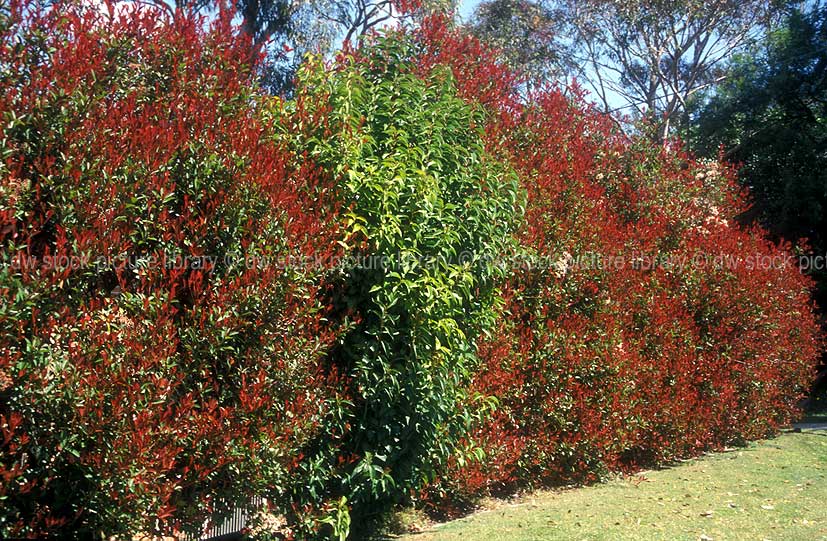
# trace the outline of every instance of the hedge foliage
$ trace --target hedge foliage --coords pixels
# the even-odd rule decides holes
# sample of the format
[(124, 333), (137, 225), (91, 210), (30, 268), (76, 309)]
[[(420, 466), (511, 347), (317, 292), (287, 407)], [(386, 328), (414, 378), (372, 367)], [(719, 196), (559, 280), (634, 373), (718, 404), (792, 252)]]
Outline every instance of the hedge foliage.
[(796, 418), (798, 404), (811, 381), (823, 344), (810, 295), (813, 281), (802, 275), (790, 246), (769, 243), (762, 228), (742, 228), (732, 219), (746, 210), (745, 195), (735, 181), (734, 172), (724, 164), (695, 160), (676, 145), (665, 149), (620, 133), (612, 120), (590, 109), (581, 97), (552, 89), (537, 94), (529, 104), (515, 106), (514, 88), (478, 44), (436, 20), (422, 27), (418, 39), (423, 49), (422, 73), (448, 65), (467, 85), (461, 90), (467, 100), (485, 95), (490, 121), (486, 131), (491, 145), (501, 145), (521, 178), (528, 197), (526, 218), (517, 236), (528, 260), (538, 264), (517, 269), (505, 287), (506, 310), (497, 331), (478, 346), (484, 365), (471, 388), (499, 399), (499, 408), (468, 436), (485, 451), (486, 460), (470, 465), (455, 464), (425, 493), (440, 512), (454, 513), (477, 495), (528, 486), (592, 480), (607, 472), (649, 466), (769, 435)]
[(341, 70), (327, 70), (320, 64), (309, 64), (299, 76), (299, 99), (311, 104), (320, 91), (329, 99), (316, 105), (331, 110), (325, 137), (301, 140), (312, 159), (339, 177), (349, 256), (333, 279), (332, 308), (352, 322), (327, 359), (349, 378), (349, 393), (354, 407), (347, 419), (348, 433), (336, 452), (350, 463), (338, 480), (356, 515), (376, 514), (434, 477), (434, 472), (454, 451), (453, 445), (467, 430), (472, 414), (455, 406), (475, 400), (467, 391), (478, 364), (474, 339), (494, 324), (499, 285), (506, 279), (506, 270), (497, 263), (500, 255), (514, 250), (513, 233), (521, 207), (517, 177), (511, 167), (490, 157), (483, 146), (483, 110), (458, 98), (450, 70), (435, 70), (426, 77), (417, 76), (409, 41), (382, 40), (368, 58), (341, 58)]
[(626, 136), (573, 90), (546, 89), (524, 97), (518, 79), (477, 42), (433, 17), (411, 32), (390, 34), (328, 63), (311, 58), (300, 72), (294, 99), (285, 102), (256, 89), (247, 40), (237, 35), (230, 14), (221, 12), (213, 24), (182, 13), (168, 19), (149, 7), (110, 12), (64, 4), (48, 11), (18, 0), (0, 10), (0, 241), (3, 250), (0, 271), (0, 536), (130, 537), (140, 532), (197, 531), (233, 503), (264, 495), (270, 508), (258, 516), (255, 532), (274, 538), (355, 537), (393, 504), (417, 502), (447, 514), (480, 495), (534, 485), (592, 479), (607, 471), (633, 469), (770, 434), (792, 419), (822, 345), (808, 293), (811, 284), (788, 259), (791, 247), (769, 243), (760, 229), (742, 229), (731, 219), (745, 207), (729, 168)]
[[(155, 530), (157, 521), (180, 521), (197, 528), (203, 516), (255, 492), (280, 492), (293, 483), (302, 447), (323, 431), (341, 392), (336, 371), (324, 369), (318, 359), (338, 333), (324, 318), (321, 279), (338, 254), (338, 217), (332, 177), (290, 149), (273, 124), (285, 115), (272, 99), (256, 94), (251, 72), (240, 60), (248, 48), (224, 19), (206, 32), (195, 19), (160, 25), (155, 11), (140, 11), (114, 19), (78, 7), (41, 12), (19, 2), (1, 15), (2, 151), (0, 365), (2, 448), (0, 500), (0, 530), (3, 536), (56, 536), (79, 539)], [(310, 254), (318, 265), (278, 264)]]

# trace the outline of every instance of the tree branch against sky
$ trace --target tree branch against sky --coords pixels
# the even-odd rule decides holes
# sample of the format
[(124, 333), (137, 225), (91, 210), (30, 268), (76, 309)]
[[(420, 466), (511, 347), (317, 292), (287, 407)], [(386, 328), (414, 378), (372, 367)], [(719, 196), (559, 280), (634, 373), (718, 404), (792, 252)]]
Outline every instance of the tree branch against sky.
[(606, 112), (621, 113), (635, 120), (647, 120), (654, 128), (654, 137), (664, 141), (683, 120), (688, 102), (697, 94), (721, 82), (726, 76), (727, 63), (732, 56), (766, 35), (789, 3), (782, 0), (488, 0), (481, 3), (469, 2), (461, 4), (461, 11), (472, 33), (501, 51), (505, 62), (535, 79), (560, 81), (573, 76), (583, 83)]
[[(695, 94), (716, 84), (726, 77), (725, 66), (728, 59), (737, 51), (752, 43), (770, 27), (781, 9), (780, 5), (770, 0), (717, 0), (713, 1), (685, 0), (561, 0), (553, 3), (568, 25), (572, 41), (573, 63), (578, 67), (575, 74), (590, 87), (607, 112), (616, 112), (620, 109), (636, 118), (649, 120), (656, 126), (656, 137), (665, 140), (686, 110), (687, 103)], [(619, 108), (612, 102), (618, 98), (623, 102)]]

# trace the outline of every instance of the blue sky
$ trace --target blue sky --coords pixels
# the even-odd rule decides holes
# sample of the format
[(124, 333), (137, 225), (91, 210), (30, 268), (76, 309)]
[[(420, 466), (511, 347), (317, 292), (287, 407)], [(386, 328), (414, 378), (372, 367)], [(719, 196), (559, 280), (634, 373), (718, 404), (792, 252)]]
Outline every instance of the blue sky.
[(473, 12), (474, 8), (480, 3), (480, 0), (459, 0), (459, 13), (460, 17), (464, 20), (468, 20)]

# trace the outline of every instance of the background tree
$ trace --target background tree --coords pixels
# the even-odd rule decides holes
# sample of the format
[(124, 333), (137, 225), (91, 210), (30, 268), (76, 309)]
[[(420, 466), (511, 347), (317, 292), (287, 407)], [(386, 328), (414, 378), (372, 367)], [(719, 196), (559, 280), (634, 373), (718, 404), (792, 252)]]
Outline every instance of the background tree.
[(498, 50), (505, 64), (526, 76), (530, 84), (559, 78), (563, 73), (567, 55), (565, 46), (559, 38), (561, 26), (553, 10), (534, 0), (489, 0), (478, 5), (469, 24), (470, 31), (483, 42)]
[[(277, 17), (263, 13), (261, 20), (278, 22), (273, 27), (277, 31), (266, 38), (272, 39), (267, 54), (270, 61), (264, 67), (263, 84), (275, 93), (289, 93), (293, 90), (294, 77), (307, 52), (328, 56), (338, 47), (346, 42), (357, 46), (364, 37), (386, 26), (392, 25), (409, 26), (429, 13), (450, 11), (456, 7), (456, 0), (426, 0), (419, 2), (417, 7), (410, 6), (400, 9), (398, 1), (391, 0), (280, 0), (274, 1), (288, 4), (286, 17), (278, 17), (279, 10), (272, 11)], [(247, 6), (260, 0), (238, 0), (239, 11), (247, 8), (252, 17), (253, 11)], [(254, 28), (251, 35), (257, 35)], [(275, 0), (262, 0), (269, 3)]]
[[(732, 55), (755, 41), (773, 21), (780, 8), (779, 4), (771, 0), (736, 1), (732, 0), (562, 0), (552, 4), (569, 26), (578, 77), (587, 83), (607, 111), (631, 111), (631, 117), (652, 121), (657, 139), (665, 140), (685, 112), (687, 103), (696, 93), (706, 90), (725, 79), (725, 63)], [(618, 108), (617, 101), (625, 102)]]

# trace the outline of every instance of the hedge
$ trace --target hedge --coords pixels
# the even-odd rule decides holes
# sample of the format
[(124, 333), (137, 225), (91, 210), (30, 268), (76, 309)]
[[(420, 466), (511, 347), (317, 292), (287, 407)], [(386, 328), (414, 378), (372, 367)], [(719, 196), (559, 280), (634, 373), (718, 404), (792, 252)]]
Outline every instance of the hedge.
[(27, 0), (16, 0), (0, 10), (0, 292), (0, 536), (126, 539), (140, 533), (193, 534), (240, 502), (263, 496), (268, 501), (249, 533), (265, 538), (361, 538), (394, 505), (417, 504), (444, 515), (460, 512), (482, 495), (598, 478), (610, 471), (627, 471), (770, 435), (793, 419), (823, 345), (809, 293), (812, 283), (799, 272), (790, 245), (771, 243), (762, 229), (737, 224), (746, 202), (727, 164), (698, 161), (673, 141), (665, 148), (620, 131), (611, 118), (594, 111), (576, 88), (542, 88), (527, 95), (521, 81), (479, 43), (437, 16), (408, 31), (392, 31), (329, 61), (307, 59), (290, 100), (267, 95), (257, 87), (249, 40), (238, 34), (232, 14), (222, 11), (211, 22), (180, 11), (171, 17), (147, 6), (122, 9), (65, 4), (43, 10)]

